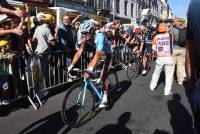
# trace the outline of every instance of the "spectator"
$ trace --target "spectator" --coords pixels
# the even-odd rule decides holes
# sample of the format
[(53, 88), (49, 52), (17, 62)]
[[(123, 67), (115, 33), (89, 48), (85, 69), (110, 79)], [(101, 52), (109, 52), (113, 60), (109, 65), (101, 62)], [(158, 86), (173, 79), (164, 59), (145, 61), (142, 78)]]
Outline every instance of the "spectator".
[(155, 36), (154, 37), (152, 43), (152, 48), (154, 52), (157, 56), (155, 69), (154, 71), (150, 85), (150, 90), (154, 91), (155, 87), (156, 88), (160, 75), (160, 74), (164, 67), (165, 71), (165, 84), (164, 95), (170, 95), (171, 93), (171, 87), (172, 87), (174, 71), (175, 67), (175, 63), (173, 57), (173, 37), (170, 33), (166, 32), (168, 31), (168, 28), (166, 24), (165, 23), (161, 23), (158, 28), (159, 34)]
[(37, 16), (39, 22), (39, 26), (37, 26), (36, 30), (35, 28), (35, 32), (33, 36), (32, 42), (37, 42), (37, 46), (35, 52), (41, 54), (42, 59), (41, 57), (42, 69), (43, 69), (42, 71), (46, 79), (46, 84), (48, 87), (48, 72), (47, 74), (48, 68), (48, 55), (49, 54), (45, 53), (50, 51), (50, 47), (55, 45), (55, 39), (52, 34), (49, 27), (49, 22), (50, 22), (52, 18), (50, 14), (39, 13)]
[[(13, 41), (11, 37), (11, 35), (17, 36), (18, 37), (22, 35), (23, 34), (22, 30), (23, 22), (24, 22), (23, 17), (24, 15), (22, 11), (21, 10), (17, 10), (13, 7), (8, 4), (5, 0), (1, 0), (0, 5), (0, 13), (4, 13), (0, 15), (0, 31), (1, 53), (3, 56), (3, 58), (7, 57), (8, 59), (12, 61), (12, 68), (11, 70), (11, 65), (9, 62), (5, 61), (5, 64), (7, 64), (7, 69), (3, 71), (7, 71), (11, 76), (12, 74), (12, 80), (15, 81), (13, 84), (14, 85), (12, 89), (15, 97), (21, 93), (19, 92), (22, 92), (20, 88), (19, 90), (19, 68), (15, 56), (17, 54), (16, 52), (11, 50), (11, 42)], [(16, 25), (13, 25), (13, 19), (16, 15), (16, 19), (18, 19), (19, 16), (22, 19), (19, 19), (19, 23), (16, 23)], [(2, 102), (1, 100), (1, 104), (8, 104), (8, 102), (7, 100), (3, 100)], [(9, 19), (9, 17), (12, 17), (12, 19)], [(11, 38), (8, 38), (9, 37)]]
[(53, 45), (55, 45), (55, 39), (52, 34), (49, 27), (49, 22), (51, 19), (48, 14), (40, 13), (37, 15), (38, 21), (39, 19), (40, 25), (35, 29), (35, 33), (34, 33), (32, 41), (35, 41), (37, 39), (38, 44), (37, 45), (35, 52), (37, 53), (41, 53), (46, 52), (50, 50), (50, 46)]
[(57, 42), (59, 46), (59, 48), (63, 50), (67, 50), (68, 51), (66, 57), (66, 67), (67, 67), (71, 64), (71, 60), (73, 59), (76, 49), (78, 49), (77, 35), (73, 28), (72, 29), (71, 23), (70, 16), (66, 15), (63, 17), (63, 21), (59, 26), (57, 30)]
[(189, 86), (189, 88), (192, 94), (192, 101), (193, 109), (195, 120), (194, 120), (196, 131), (197, 134), (200, 134), (200, 43), (199, 45), (200, 39), (200, 29), (199, 22), (200, 14), (197, 12), (200, 12), (200, 1), (196, 0), (191, 0), (188, 11), (188, 23), (187, 34), (186, 53), (186, 65), (187, 75)]
[(176, 46), (174, 46), (174, 50), (173, 54), (175, 59), (176, 65), (176, 72), (177, 80), (178, 84), (182, 85), (184, 80), (185, 80), (186, 75), (185, 70), (185, 48), (183, 47), (178, 47), (181, 46), (185, 46), (185, 41), (184, 41), (186, 37), (187, 36), (180, 36), (184, 31), (183, 32), (184, 27), (183, 23), (178, 20), (179, 19), (174, 19), (173, 21), (173, 25), (171, 29), (170, 28), (170, 33), (172, 34), (174, 38), (174, 42), (172, 43)]

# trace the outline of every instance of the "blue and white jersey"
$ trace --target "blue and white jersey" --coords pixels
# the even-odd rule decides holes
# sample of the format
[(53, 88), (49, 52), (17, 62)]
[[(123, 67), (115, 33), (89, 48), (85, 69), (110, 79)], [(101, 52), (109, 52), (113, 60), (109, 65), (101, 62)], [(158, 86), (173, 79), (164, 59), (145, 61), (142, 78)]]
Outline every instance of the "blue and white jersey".
[(102, 51), (106, 54), (111, 54), (112, 52), (112, 46), (110, 41), (108, 40), (107, 40), (106, 36), (102, 33), (101, 32), (97, 32), (96, 35), (95, 42), (96, 46), (96, 50), (101, 51)]

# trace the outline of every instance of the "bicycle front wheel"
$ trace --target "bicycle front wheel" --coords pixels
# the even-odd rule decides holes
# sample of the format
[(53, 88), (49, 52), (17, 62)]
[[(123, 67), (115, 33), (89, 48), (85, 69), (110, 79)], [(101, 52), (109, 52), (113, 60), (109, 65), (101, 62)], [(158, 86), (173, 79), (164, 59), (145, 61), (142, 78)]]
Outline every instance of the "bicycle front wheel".
[(81, 81), (72, 86), (69, 90), (64, 98), (62, 106), (62, 110), (61, 113), (62, 119), (66, 125), (67, 124), (70, 127), (75, 128), (79, 127), (88, 122), (92, 117), (93, 112), (95, 103), (95, 97), (93, 92), (88, 88), (86, 89), (85, 98), (84, 97), (83, 89), (84, 87), (84, 83), (85, 82)]

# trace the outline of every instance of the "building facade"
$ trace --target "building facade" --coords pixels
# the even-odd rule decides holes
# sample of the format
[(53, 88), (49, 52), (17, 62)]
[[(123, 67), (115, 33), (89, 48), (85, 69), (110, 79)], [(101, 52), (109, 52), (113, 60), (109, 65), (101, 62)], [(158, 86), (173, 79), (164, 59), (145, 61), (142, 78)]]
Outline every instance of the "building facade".
[(89, 13), (96, 14), (97, 10), (96, 12), (95, 3), (95, 1), (93, 0), (54, 0), (54, 6), (57, 7), (62, 7), (71, 9), (84, 12)]
[(113, 19), (117, 19), (121, 21), (121, 23), (136, 23), (139, 17), (139, 5), (138, 0), (111, 0), (109, 1), (113, 4), (110, 4), (110, 8)]

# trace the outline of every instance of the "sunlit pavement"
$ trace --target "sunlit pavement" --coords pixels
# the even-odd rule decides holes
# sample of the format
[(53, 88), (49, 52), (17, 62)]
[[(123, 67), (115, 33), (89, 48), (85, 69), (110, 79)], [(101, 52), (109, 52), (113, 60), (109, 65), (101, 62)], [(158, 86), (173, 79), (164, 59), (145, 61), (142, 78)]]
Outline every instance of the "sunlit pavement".
[(64, 125), (61, 119), (60, 113), (62, 102), (65, 92), (63, 92), (48, 99), (44, 106), (37, 111), (36, 111), (30, 106), (29, 108), (16, 110), (5, 117), (0, 117), (0, 133), (9, 134), (28, 133), (32, 134), (39, 133), (45, 133), (52, 134), (56, 133), (79, 134), (124, 134), (186, 134), (192, 134), (192, 121), (193, 119), (192, 114), (188, 100), (185, 94), (185, 90), (183, 85), (178, 85), (174, 80), (173, 89), (173, 94), (169, 96), (164, 96), (164, 82), (162, 81), (154, 91), (150, 91), (149, 86), (150, 81), (152, 73), (154, 68), (153, 67), (147, 76), (140, 76), (134, 80), (133, 79), (131, 83), (127, 81), (126, 72), (123, 70), (118, 72), (118, 75), (120, 84), (118, 89), (119, 95), (115, 100), (114, 104), (98, 113), (93, 119), (83, 126), (75, 129), (71, 129)]

